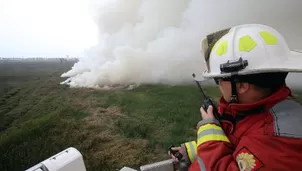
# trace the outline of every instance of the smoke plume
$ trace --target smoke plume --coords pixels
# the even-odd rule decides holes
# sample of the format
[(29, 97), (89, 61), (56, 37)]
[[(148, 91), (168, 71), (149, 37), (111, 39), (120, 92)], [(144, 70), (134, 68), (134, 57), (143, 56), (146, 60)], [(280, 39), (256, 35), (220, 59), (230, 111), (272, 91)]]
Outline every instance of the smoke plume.
[(180, 84), (192, 82), (192, 72), (199, 76), (205, 68), (200, 51), (200, 42), (205, 35), (218, 30), (240, 24), (256, 23), (268, 25), (273, 27), (283, 34), (291, 49), (302, 49), (301, 33), (302, 27), (301, 19), (302, 15), (302, 0), (296, 0), (287, 1), (281, 0), (261, 0), (245, 1), (235, 0), (231, 1), (211, 0), (114, 0), (105, 2), (99, 6), (96, 21), (99, 32), (99, 43), (88, 51), (87, 57), (81, 59), (67, 72), (62, 75), (68, 79), (62, 84), (67, 84), (73, 87), (98, 87), (115, 85), (120, 84), (136, 84), (149, 83)]

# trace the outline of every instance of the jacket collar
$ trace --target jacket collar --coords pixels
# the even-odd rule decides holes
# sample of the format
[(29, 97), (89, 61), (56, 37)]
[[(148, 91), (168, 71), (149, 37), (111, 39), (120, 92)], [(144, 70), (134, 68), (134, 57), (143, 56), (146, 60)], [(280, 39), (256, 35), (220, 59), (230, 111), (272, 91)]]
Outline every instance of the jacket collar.
[(236, 117), (239, 115), (256, 114), (261, 113), (268, 110), (276, 104), (281, 101), (286, 99), (289, 96), (291, 96), (291, 90), (285, 85), (276, 92), (270, 96), (264, 99), (254, 103), (248, 104), (229, 104), (225, 101), (223, 97), (220, 98), (219, 103), (218, 111), (221, 115), (224, 114), (233, 115), (231, 116)]

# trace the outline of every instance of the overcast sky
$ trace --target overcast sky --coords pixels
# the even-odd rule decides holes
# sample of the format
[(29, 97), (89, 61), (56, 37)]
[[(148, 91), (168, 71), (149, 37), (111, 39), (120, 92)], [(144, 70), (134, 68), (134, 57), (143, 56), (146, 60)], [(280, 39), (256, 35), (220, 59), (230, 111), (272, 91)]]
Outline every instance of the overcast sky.
[(97, 29), (92, 19), (91, 13), (89, 10), (87, 1), (83, 0), (0, 0), (0, 56), (4, 57), (41, 56), (55, 57), (68, 55), (73, 56), (82, 56), (85, 48), (87, 48), (96, 43), (97, 33)]
[[(55, 57), (68, 55), (73, 56), (84, 56), (84, 50), (97, 43), (97, 27), (93, 19), (92, 13), (98, 10), (99, 5), (107, 3), (106, 1), (112, 2), (115, 0), (0, 0), (0, 57), (30, 57), (34, 56), (51, 57)], [(272, 1), (268, 0), (264, 1), (260, 0), (244, 1), (237, 0), (241, 2), (230, 1), (230, 6), (234, 6), (234, 4), (243, 3), (259, 7), (259, 11), (264, 11), (268, 14), (264, 15), (255, 13), (253, 20), (246, 20), (250, 22), (255, 21), (263, 21), (279, 30), (286, 38), (291, 48), (295, 48), (302, 49), (301, 32), (302, 28), (301, 15), (302, 17), (301, 0), (294, 0), (288, 1), (278, 0)], [(102, 28), (104, 24), (112, 23), (111, 18), (105, 15), (105, 23), (99, 23), (99, 28)], [(273, 11), (267, 11), (267, 5), (273, 2)], [(210, 3), (203, 0), (209, 6), (215, 2)], [(188, 0), (177, 0), (179, 2)], [(239, 19), (241, 15), (236, 14)], [(223, 16), (219, 18), (223, 21)], [(97, 3), (99, 4), (92, 4), (92, 2)], [(275, 15), (277, 10), (278, 16)], [(140, 0), (132, 0), (135, 2)], [(275, 5), (278, 1), (279, 5)], [(232, 19), (233, 23), (236, 20)]]

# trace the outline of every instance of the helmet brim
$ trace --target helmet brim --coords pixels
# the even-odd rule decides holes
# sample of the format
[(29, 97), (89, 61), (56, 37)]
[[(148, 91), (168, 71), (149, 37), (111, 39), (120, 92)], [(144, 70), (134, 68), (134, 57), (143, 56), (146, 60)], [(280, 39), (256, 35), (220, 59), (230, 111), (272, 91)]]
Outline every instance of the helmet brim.
[[(278, 62), (274, 64), (275, 63), (271, 63), (269, 67), (265, 66), (262, 69), (260, 65), (260, 67), (256, 69), (250, 69), (237, 72), (236, 75), (245, 75), (262, 73), (279, 72), (291, 72), (298, 73), (302, 72), (302, 51), (296, 50), (292, 50), (291, 53), (290, 60), (282, 62), (283, 63)], [(229, 77), (233, 74), (234, 76), (234, 73), (216, 73), (218, 72), (213, 73), (205, 71), (202, 75), (203, 75), (204, 79), (209, 79), (219, 77)]]

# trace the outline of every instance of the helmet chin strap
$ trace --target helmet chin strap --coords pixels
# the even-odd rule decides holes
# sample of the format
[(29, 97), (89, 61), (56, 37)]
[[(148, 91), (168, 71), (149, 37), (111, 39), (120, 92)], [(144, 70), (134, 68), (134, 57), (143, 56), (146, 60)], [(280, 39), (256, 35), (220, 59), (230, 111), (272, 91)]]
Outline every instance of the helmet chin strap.
[(236, 85), (236, 77), (235, 79), (234, 75), (238, 75), (238, 72), (244, 69), (248, 66), (248, 62), (247, 60), (243, 60), (241, 56), (237, 61), (230, 61), (228, 60), (227, 62), (220, 65), (220, 69), (221, 73), (231, 73), (230, 81), (231, 81), (232, 94), (231, 99), (229, 103), (229, 104), (234, 103), (238, 103), (238, 97)]
[(234, 79), (235, 78), (231, 78), (231, 88), (232, 94), (231, 99), (229, 103), (229, 104), (238, 103), (238, 97), (237, 92), (236, 83)]

